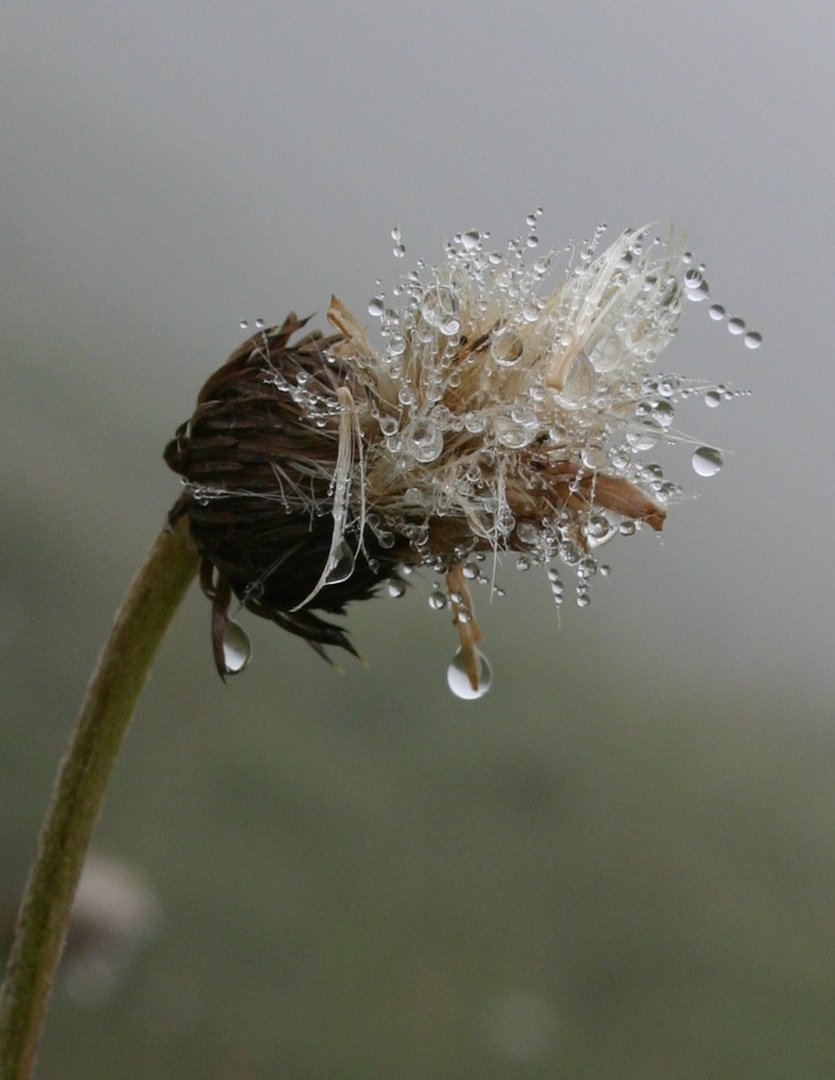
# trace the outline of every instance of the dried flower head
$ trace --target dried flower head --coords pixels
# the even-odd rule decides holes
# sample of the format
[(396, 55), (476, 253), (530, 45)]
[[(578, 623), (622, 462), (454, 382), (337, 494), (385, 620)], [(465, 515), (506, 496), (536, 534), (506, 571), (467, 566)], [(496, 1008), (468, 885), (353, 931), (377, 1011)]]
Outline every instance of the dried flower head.
[[(165, 459), (186, 481), (176, 512), (186, 512), (202, 559), (201, 585), (213, 603), (213, 652), (221, 675), (242, 666), (244, 644), (228, 610), (233, 593), (244, 606), (310, 641), (318, 651), (331, 644), (353, 650), (343, 629), (315, 613), (340, 614), (349, 600), (368, 598), (385, 579), (399, 592), (398, 573), (419, 565), (445, 577), (446, 587), (429, 598), (434, 607), (449, 606), (462, 643), (450, 672), (450, 685), (464, 696), (479, 696), (489, 684), (489, 667), (480, 652), (468, 581), (486, 578), (479, 564), (487, 554), (516, 553), (519, 567), (546, 566), (556, 599), (562, 595), (559, 563), (575, 569), (580, 606), (588, 602), (588, 582), (599, 567), (593, 550), (613, 536), (664, 525), (665, 504), (680, 491), (639, 455), (672, 435), (675, 402), (698, 386), (676, 376), (652, 376), (652, 365), (677, 331), (684, 293), (701, 300), (708, 288), (671, 243), (664, 244), (644, 230), (627, 230), (601, 255), (595, 250), (599, 235), (572, 258), (557, 288), (540, 295), (553, 255), (524, 259), (538, 242), (533, 234), (498, 254), (477, 231), (463, 233), (447, 246), (446, 264), (399, 279), (396, 309), (381, 295), (369, 301), (369, 314), (379, 321), (382, 345), (373, 346), (360, 322), (334, 297), (327, 313), (334, 335), (309, 334), (292, 341), (305, 324), (292, 313), (281, 326), (261, 329), (240, 346), (200, 392), (195, 413), (168, 446)], [(703, 447), (696, 452), (707, 471), (722, 463), (717, 451)]]

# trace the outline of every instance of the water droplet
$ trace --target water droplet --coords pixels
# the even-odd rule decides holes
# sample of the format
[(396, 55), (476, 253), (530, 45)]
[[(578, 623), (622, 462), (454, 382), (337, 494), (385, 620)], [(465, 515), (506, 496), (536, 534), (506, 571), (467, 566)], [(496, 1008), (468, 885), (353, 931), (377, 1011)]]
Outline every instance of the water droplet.
[(493, 334), (490, 345), (490, 351), (493, 358), (500, 367), (512, 367), (521, 357), (524, 350), (524, 344), (520, 335), (514, 329), (506, 327)]
[(582, 608), (589, 607), (591, 600), (587, 591), (578, 591), (576, 601), (578, 606)]
[[(709, 286), (707, 281), (703, 279), (696, 285), (689, 285), (686, 281), (686, 295), (689, 300), (695, 302), (700, 302), (705, 300), (709, 295)], [(688, 273), (697, 273), (697, 271), (688, 271)]]
[(707, 478), (714, 476), (719, 472), (723, 464), (723, 459), (719, 451), (714, 448), (703, 446), (698, 448), (693, 452), (691, 460), (692, 466), (694, 470), (699, 476)]
[(656, 422), (663, 428), (669, 428), (673, 422), (675, 414), (675, 410), (672, 404), (667, 400), (661, 400), (656, 405), (653, 411)]
[(705, 404), (711, 408), (717, 408), (721, 402), (722, 398), (721, 393), (717, 390), (710, 390), (705, 395)]
[(572, 359), (565, 377), (564, 385), (558, 396), (562, 404), (569, 406), (577, 406), (585, 402), (593, 395), (595, 388), (595, 371), (590, 361), (583, 352), (578, 352)]
[(446, 607), (447, 601), (445, 596), (441, 591), (437, 590), (428, 597), (428, 606), (434, 611), (438, 611), (442, 610)]
[(387, 587), (388, 596), (394, 599), (402, 597), (406, 590), (406, 583), (396, 577), (389, 580)]
[(471, 434), (480, 434), (485, 430), (486, 422), (484, 415), (478, 412), (471, 412), (464, 415), (464, 428)]
[(397, 244), (393, 249), (393, 253), (394, 257), (399, 259), (404, 257), (406, 250), (404, 244)]
[(266, 326), (264, 318), (259, 318), (255, 320), (255, 328), (262, 329)]
[(474, 700), (480, 698), (486, 694), (492, 685), (492, 671), (489, 662), (480, 650), (475, 649), (475, 656), (478, 667), (478, 684), (475, 690), (472, 685), (466, 669), (463, 650), (459, 648), (456, 652), (447, 670), (447, 680), (449, 688), (455, 696), (463, 700)]
[(396, 435), (399, 429), (399, 422), (395, 417), (389, 416), (379, 417), (379, 426), (384, 436), (389, 437)]
[(743, 319), (735, 316), (728, 321), (728, 331), (733, 335), (739, 335), (743, 333), (745, 329), (745, 323)]
[(476, 230), (469, 230), (461, 234), (461, 238), (460, 242), (465, 251), (474, 251), (479, 247), (481, 239), (480, 233)]
[(227, 674), (236, 674), (244, 670), (250, 661), (252, 649), (249, 637), (239, 624), (229, 620), (226, 624), (223, 636), (223, 656), (224, 666)]
[(619, 338), (614, 335), (609, 335), (596, 345), (590, 356), (591, 361), (595, 369), (600, 373), (607, 373), (614, 370), (618, 365), (624, 353), (624, 348)]
[(608, 519), (603, 515), (593, 515), (589, 517), (586, 528), (588, 537), (595, 539), (600, 539), (608, 535), (611, 529), (611, 525)]
[(744, 335), (744, 343), (748, 348), (753, 350), (759, 348), (762, 343), (762, 337), (760, 333), (755, 331), (750, 331)]
[(367, 308), (368, 312), (372, 317), (379, 318), (384, 314), (385, 308), (384, 296), (378, 296), (371, 299), (368, 303)]
[(428, 419), (418, 419), (413, 423), (409, 441), (411, 450), (415, 459), (422, 463), (429, 463), (437, 459), (443, 449), (443, 432), (437, 424)]
[(341, 583), (349, 579), (354, 571), (354, 555), (344, 540), (330, 558), (325, 579), (325, 583), (329, 585)]
[(527, 247), (532, 249), (537, 247), (539, 243), (539, 239), (536, 235), (532, 234), (528, 236), (526, 241)]
[[(427, 293), (421, 308), (421, 314), (428, 325), (435, 328), (441, 328), (443, 333), (448, 333), (444, 326), (448, 326), (452, 322), (457, 322), (458, 300), (452, 289), (447, 286), (439, 285)], [(451, 332), (457, 332), (458, 326)]]
[(713, 304), (709, 309), (708, 313), (711, 319), (717, 321), (724, 320), (726, 313), (725, 307), (720, 304)]
[(239, 324), (241, 330), (245, 330), (248, 329), (249, 324), (247, 320), (243, 319), (242, 319)]

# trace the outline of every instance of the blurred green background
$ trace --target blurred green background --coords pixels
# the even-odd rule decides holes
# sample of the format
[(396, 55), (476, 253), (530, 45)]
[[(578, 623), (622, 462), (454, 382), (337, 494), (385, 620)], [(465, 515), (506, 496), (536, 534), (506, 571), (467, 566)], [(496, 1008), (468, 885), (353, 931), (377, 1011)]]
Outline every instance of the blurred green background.
[(831, 370), (831, 12), (815, 3), (795, 17), (768, 3), (738, 12), (673, 3), (539, 5), (500, 5), (293, 5), (91, 4), (72, 10), (52, 3), (4, 5), (2, 15), (4, 192), (2, 198), (3, 433), (0, 604), (0, 906), (12, 910), (73, 714), (121, 594), (178, 492), (159, 455), (205, 379), (237, 342), (239, 320), (323, 310), (333, 290), (357, 311), (397, 273), (387, 231), (400, 222), (409, 262), (440, 258), (442, 238), (464, 227), (490, 228), (498, 245), (524, 228), (524, 215), (543, 202), (542, 245), (660, 217), (686, 229), (719, 300), (766, 336), (752, 355), (694, 305), (664, 367), (753, 389), (752, 399), (684, 411), (680, 426), (734, 452), (714, 481), (690, 476), (686, 453), (671, 457), (671, 473), (699, 497), (673, 509), (663, 544), (647, 534), (611, 545), (612, 578), (594, 583), (591, 609), (555, 611), (545, 579), (502, 568), (506, 599), (477, 598), (495, 685), (481, 702), (459, 702), (446, 690), (445, 669), (456, 644), (447, 614), (429, 611), (425, 584), (350, 612), (351, 635), (370, 663), (329, 670), (304, 643), (246, 619), (256, 650), (251, 668), (223, 688), (211, 665), (207, 604), (194, 589), (167, 638), (115, 774), (95, 844), (141, 877), (155, 915), (114, 985), (67, 971), (49, 1016), (39, 1075), (45, 1078), (396, 1078), (828, 1078), (835, 1075), (835, 681), (833, 677)]

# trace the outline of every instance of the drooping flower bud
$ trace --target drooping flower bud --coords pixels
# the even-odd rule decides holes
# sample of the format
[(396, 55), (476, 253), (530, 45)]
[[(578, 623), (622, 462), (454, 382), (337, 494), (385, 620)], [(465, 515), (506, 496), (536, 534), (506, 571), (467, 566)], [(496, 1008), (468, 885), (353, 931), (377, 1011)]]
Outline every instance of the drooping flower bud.
[(521, 564), (546, 566), (557, 599), (563, 588), (553, 564), (564, 563), (578, 575), (578, 604), (588, 603), (588, 580), (598, 568), (594, 550), (615, 535), (632, 532), (643, 523), (659, 531), (677, 486), (664, 480), (659, 465), (644, 463), (639, 454), (672, 436), (675, 401), (698, 386), (676, 376), (651, 376), (650, 368), (677, 330), (686, 282), (680, 255), (642, 230), (628, 230), (600, 256), (588, 245), (552, 293), (539, 295), (551, 258), (524, 263), (525, 244), (515, 242), (504, 255), (491, 251), (477, 232), (464, 233), (447, 247), (447, 265), (400, 279), (400, 311), (375, 296), (368, 312), (379, 321), (382, 346), (373, 347), (360, 324), (335, 297), (327, 314), (335, 335), (310, 334), (293, 341), (306, 322), (291, 314), (281, 326), (261, 330), (241, 345), (202, 389), (193, 417), (177, 431), (164, 456), (187, 484), (175, 513), (186, 513), (202, 560), (201, 582), (213, 605), (212, 636), (217, 669), (228, 674), (231, 595), (247, 608), (308, 639), (320, 653), (327, 644), (353, 650), (344, 630), (316, 613), (341, 614), (350, 600), (367, 598), (402, 565), (422, 566), (445, 577), (447, 598), (461, 642), (458, 664), (476, 697), (486, 680), (467, 582), (479, 577), (468, 560), (515, 551)]

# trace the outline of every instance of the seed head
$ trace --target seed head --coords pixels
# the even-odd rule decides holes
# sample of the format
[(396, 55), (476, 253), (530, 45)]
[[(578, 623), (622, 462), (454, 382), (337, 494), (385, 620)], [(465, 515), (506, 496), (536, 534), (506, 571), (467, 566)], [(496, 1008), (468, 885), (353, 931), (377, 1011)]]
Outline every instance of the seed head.
[(588, 579), (599, 569), (593, 550), (616, 534), (663, 527), (666, 503), (680, 491), (639, 453), (671, 437), (675, 402), (697, 386), (678, 377), (649, 374), (658, 356), (677, 331), (686, 282), (680, 253), (641, 230), (627, 230), (602, 255), (595, 252), (597, 238), (572, 259), (557, 287), (542, 293), (553, 256), (524, 261), (531, 240), (513, 242), (504, 254), (490, 250), (485, 236), (474, 231), (456, 236), (441, 267), (415, 270), (396, 286), (397, 308), (378, 295), (369, 304), (369, 314), (379, 321), (379, 344), (372, 344), (361, 323), (334, 297), (326, 314), (335, 334), (298, 336), (306, 322), (290, 314), (281, 326), (262, 329), (239, 347), (202, 389), (193, 418), (179, 428), (164, 457), (187, 485), (174, 513), (186, 513), (202, 559), (201, 583), (213, 606), (212, 637), (218, 671), (229, 673), (230, 602), (233, 593), (245, 607), (304, 637), (321, 653), (327, 644), (354, 651), (344, 630), (315, 613), (341, 614), (349, 600), (369, 598), (380, 583), (415, 565), (446, 578), (446, 596), (461, 640), (456, 668), (477, 697), (488, 680), (468, 588), (485, 556), (514, 552), (519, 566), (547, 566), (555, 598), (561, 598), (560, 562), (577, 571), (579, 604), (588, 603)]

